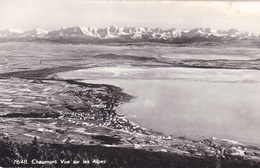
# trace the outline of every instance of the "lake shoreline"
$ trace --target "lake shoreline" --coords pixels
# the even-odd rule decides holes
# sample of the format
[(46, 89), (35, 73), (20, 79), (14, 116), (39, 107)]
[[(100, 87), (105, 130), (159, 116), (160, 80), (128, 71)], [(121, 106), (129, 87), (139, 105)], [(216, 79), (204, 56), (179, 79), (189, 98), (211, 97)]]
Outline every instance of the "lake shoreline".
[[(111, 147), (123, 147), (154, 152), (159, 152), (174, 153), (180, 155), (197, 158), (195, 157), (227, 158), (232, 161), (235, 158), (239, 158), (246, 161), (258, 156), (254, 154), (260, 152), (259, 148), (248, 146), (234, 142), (215, 139), (208, 139), (197, 141), (191, 140), (181, 137), (168, 136), (162, 133), (157, 133), (147, 129), (138, 126), (130, 121), (126, 120), (124, 116), (119, 116), (113, 111), (113, 115), (117, 124), (111, 127), (105, 123), (100, 125), (100, 121), (104, 118), (95, 119), (92, 121), (99, 121), (96, 124), (101, 134), (99, 135), (91, 135), (91, 137), (98, 140), (97, 142), (101, 142), (102, 146), (107, 147), (111, 144)], [(26, 83), (28, 79), (36, 83), (35, 85), (41, 84), (45, 85), (45, 83), (49, 85), (49, 82), (53, 83), (57, 86), (64, 85), (63, 82), (68, 83), (67, 87), (78, 86), (70, 91), (84, 102), (86, 103), (84, 99), (84, 89), (96, 88), (97, 89), (93, 95), (95, 98), (96, 94), (107, 95), (107, 90), (109, 94), (115, 94), (116, 97), (121, 96), (116, 102), (118, 105), (106, 106), (112, 109), (123, 102), (129, 101), (132, 97), (122, 92), (121, 88), (112, 85), (102, 84), (104, 85), (96, 84), (88, 84), (72, 80), (60, 79), (55, 76), (47, 77), (48, 75), (38, 77), (34, 75), (34, 70), (29, 73), (22, 74), (18, 72), (19, 76), (14, 73), (10, 76), (17, 78), (17, 82), (24, 77)], [(70, 118), (72, 124), (78, 124), (77, 128), (83, 126), (83, 125), (88, 127), (83, 121), (76, 119), (81, 116), (68, 112), (65, 116)], [(8, 135), (3, 134), (4, 142), (10, 141)], [(109, 129), (111, 133), (107, 135), (103, 133), (102, 129)], [(97, 105), (95, 112), (100, 111), (101, 107)], [(68, 110), (77, 111), (77, 108), (70, 107)], [(73, 143), (73, 141), (68, 139), (64, 142)], [(115, 133), (120, 134), (120, 137), (115, 137), (114, 138)], [(109, 117), (105, 120), (110, 121), (114, 118)], [(8, 80), (5, 74), (3, 79)], [(121, 142), (117, 144), (118, 138)], [(35, 74), (41, 71), (38, 69)], [(129, 133), (129, 128), (133, 127)], [(63, 134), (61, 129), (59, 134)], [(138, 130), (145, 130), (142, 132), (136, 130)], [(96, 112), (94, 116), (98, 116)], [(244, 152), (246, 148), (248, 152)], [(125, 131), (123, 128), (126, 126)], [(33, 74), (31, 76), (27, 74)], [(83, 110), (80, 107), (79, 110)], [(12, 116), (6, 116), (7, 118)]]
[[(72, 79), (88, 83), (105, 83), (118, 86), (125, 89), (124, 91), (140, 98), (138, 102), (125, 103), (118, 109), (123, 110), (121, 113), (126, 115), (130, 112), (132, 116), (138, 116), (133, 120), (138, 121), (142, 126), (172, 135), (198, 139), (199, 137), (206, 138), (217, 137), (223, 139), (234, 139), (242, 143), (254, 145), (258, 145), (257, 123), (251, 124), (255, 129), (250, 128), (242, 123), (246, 122), (255, 121), (252, 117), (258, 114), (256, 101), (260, 98), (256, 93), (260, 90), (260, 84), (257, 80), (260, 74), (259, 71), (235, 70), (213, 70), (174, 68), (153, 68), (124, 66), (110, 67), (98, 67), (85, 70), (79, 70), (62, 73), (57, 73), (63, 78), (68, 79)], [(197, 133), (197, 135), (188, 133), (189, 122), (196, 127), (191, 133)], [(179, 132), (167, 130), (168, 126), (175, 128), (180, 128), (187, 129), (182, 131), (177, 129)], [(162, 111), (167, 117), (158, 116), (158, 109), (165, 109)], [(159, 120), (168, 125), (163, 127), (155, 123)], [(249, 109), (252, 113), (245, 115)], [(238, 127), (240, 131), (233, 132)], [(246, 139), (245, 137), (251, 137), (251, 143), (250, 138)], [(219, 113), (223, 115), (214, 115)], [(204, 127), (200, 126), (204, 123)]]

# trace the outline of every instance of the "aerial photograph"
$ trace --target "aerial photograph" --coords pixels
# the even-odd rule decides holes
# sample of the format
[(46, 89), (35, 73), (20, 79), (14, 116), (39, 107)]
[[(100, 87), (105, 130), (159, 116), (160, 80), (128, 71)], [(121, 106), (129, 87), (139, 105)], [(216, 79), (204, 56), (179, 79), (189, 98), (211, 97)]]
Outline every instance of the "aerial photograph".
[(260, 18), (260, 2), (256, 1), (119, 1), (63, 0), (0, 0), (0, 167), (53, 167), (110, 168), (260, 168)]

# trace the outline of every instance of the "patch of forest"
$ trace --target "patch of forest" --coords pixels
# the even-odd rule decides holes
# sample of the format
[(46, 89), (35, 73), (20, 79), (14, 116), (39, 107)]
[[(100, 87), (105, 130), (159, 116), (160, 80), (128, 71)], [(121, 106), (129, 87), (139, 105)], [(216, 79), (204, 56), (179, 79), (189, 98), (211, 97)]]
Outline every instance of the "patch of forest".
[(26, 143), (8, 140), (0, 141), (0, 166), (30, 167), (32, 166), (43, 167), (118, 167), (131, 168), (135, 167), (150, 168), (156, 167), (157, 168), (163, 167), (180, 168), (199, 168), (208, 167), (212, 168), (216, 167), (225, 168), (259, 168), (256, 162), (245, 160), (238, 158), (227, 159), (225, 158), (201, 157), (192, 157), (173, 153), (161, 152), (152, 152), (140, 149), (135, 149), (115, 147), (106, 147), (98, 145), (88, 146), (84, 145), (62, 144), (53, 144), (40, 142), (36, 138), (30, 143)]

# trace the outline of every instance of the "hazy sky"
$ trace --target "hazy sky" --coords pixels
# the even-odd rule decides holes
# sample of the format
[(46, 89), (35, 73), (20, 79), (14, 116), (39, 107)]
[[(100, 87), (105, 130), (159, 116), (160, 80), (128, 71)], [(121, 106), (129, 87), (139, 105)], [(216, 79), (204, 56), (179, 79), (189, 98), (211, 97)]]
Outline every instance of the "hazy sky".
[(15, 28), (25, 30), (29, 30), (38, 26), (45, 30), (59, 29), (63, 26), (67, 27), (78, 26), (95, 26), (99, 28), (104, 28), (111, 25), (115, 25), (119, 27), (127, 26), (135, 26), (168, 29), (173, 28), (186, 29), (190, 29), (198, 27), (209, 27), (226, 30), (230, 28), (237, 28), (243, 31), (250, 31), (260, 33), (260, 2), (232, 2), (200, 1), (202, 2), (194, 1), (189, 2), (181, 1), (96, 1), (71, 0), (0, 0), (0, 31), (9, 28)]

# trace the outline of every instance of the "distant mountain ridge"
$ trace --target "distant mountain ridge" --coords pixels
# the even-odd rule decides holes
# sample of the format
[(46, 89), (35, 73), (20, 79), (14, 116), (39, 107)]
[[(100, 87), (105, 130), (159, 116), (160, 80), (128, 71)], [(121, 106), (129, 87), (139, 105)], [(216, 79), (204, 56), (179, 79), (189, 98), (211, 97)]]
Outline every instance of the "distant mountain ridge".
[(197, 28), (190, 30), (181, 30), (173, 28), (168, 30), (163, 30), (159, 28), (135, 27), (124, 27), (120, 28), (114, 25), (103, 29), (99, 29), (93, 26), (87, 27), (79, 27), (81, 26), (67, 28), (63, 27), (61, 29), (48, 31), (37, 27), (34, 29), (26, 32), (21, 30), (8, 28), (8, 29), (0, 32), (0, 38), (32, 38), (55, 39), (68, 39), (79, 38), (89, 40), (89, 39), (102, 40), (125, 41), (138, 40), (147, 42), (152, 41), (181, 42), (190, 41), (194, 42), (207, 41), (216, 41), (232, 40), (255, 39), (260, 37), (259, 35), (254, 33), (248, 32), (242, 32), (239, 30), (234, 28), (227, 31), (222, 30), (218, 30), (210, 28)]

